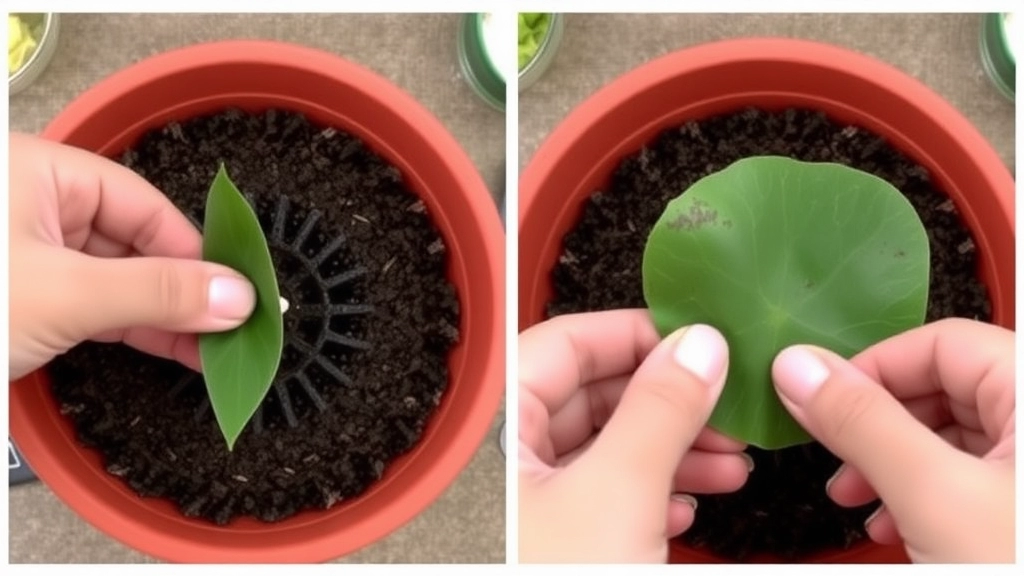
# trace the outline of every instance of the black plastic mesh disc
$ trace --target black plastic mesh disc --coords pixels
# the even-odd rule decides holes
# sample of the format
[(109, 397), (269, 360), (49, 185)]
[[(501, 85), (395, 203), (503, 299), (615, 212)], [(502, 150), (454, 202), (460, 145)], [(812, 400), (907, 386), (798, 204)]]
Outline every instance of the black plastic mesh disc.
[(405, 186), (400, 172), (348, 133), (311, 123), (299, 114), (277, 110), (254, 114), (231, 110), (154, 129), (123, 155), (120, 161), (149, 180), (200, 228), (207, 192), (220, 162), (252, 205), (267, 236), (282, 296), (288, 300), (282, 361), (270, 392), (230, 453), (217, 426), (201, 376), (175, 362), (153, 358), (122, 345), (85, 343), (52, 363), (53, 390), (64, 413), (73, 420), (80, 439), (101, 452), (109, 472), (120, 477), (141, 495), (171, 498), (185, 514), (224, 523), (241, 514), (274, 521), (306, 508), (325, 508), (359, 494), (380, 478), (393, 460), (414, 446), (445, 392), (448, 381), (447, 355), (459, 337), (459, 302), (454, 288), (446, 278), (447, 256), (444, 241), (422, 201)]

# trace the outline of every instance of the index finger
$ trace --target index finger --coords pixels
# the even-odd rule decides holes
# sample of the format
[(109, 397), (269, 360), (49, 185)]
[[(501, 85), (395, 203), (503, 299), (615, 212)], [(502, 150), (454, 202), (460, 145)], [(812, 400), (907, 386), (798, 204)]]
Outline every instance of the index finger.
[(541, 401), (550, 413), (558, 411), (580, 387), (587, 383), (633, 373), (660, 340), (647, 311), (642, 309), (625, 309), (559, 316), (529, 328), (519, 335), (519, 386)]
[(108, 239), (132, 248), (141, 255), (183, 258), (199, 258), (201, 254), (201, 234), (165, 195), (142, 177), (128, 168), (108, 159), (79, 148), (40, 139), (32, 139), (33, 143), (19, 141), (19, 145), (40, 146), (42, 154), (32, 154), (38, 163), (36, 170), (50, 178), (59, 203), (61, 230), (93, 230)]

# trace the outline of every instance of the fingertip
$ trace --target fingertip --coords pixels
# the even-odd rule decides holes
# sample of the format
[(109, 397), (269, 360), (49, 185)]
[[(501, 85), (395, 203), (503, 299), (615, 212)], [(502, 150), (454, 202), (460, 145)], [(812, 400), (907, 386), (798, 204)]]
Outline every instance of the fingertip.
[(808, 346), (800, 345), (794, 345), (784, 349), (774, 358), (771, 369), (772, 377), (778, 392), (795, 405), (801, 406), (807, 403), (828, 379), (830, 375), (830, 371), (827, 365)]
[(688, 494), (680, 493), (673, 493), (670, 497), (667, 511), (666, 526), (666, 537), (673, 538), (681, 534), (691, 527), (695, 518), (695, 512), (698, 507), (698, 502), (696, 498)]
[(711, 452), (728, 453), (740, 452), (747, 448), (748, 444), (739, 440), (730, 437), (709, 427), (704, 427), (694, 441), (693, 448)]
[(745, 452), (740, 452), (739, 456), (743, 459), (747, 469), (748, 474), (752, 473), (755, 469), (755, 463), (752, 456)]
[(679, 336), (674, 346), (672, 356), (676, 364), (692, 373), (705, 384), (714, 387), (721, 383), (724, 379), (728, 358), (728, 348), (725, 338), (717, 329), (705, 324), (694, 324), (678, 331)]
[(671, 495), (673, 501), (682, 503), (688, 505), (694, 512), (698, 506), (698, 502), (695, 497), (689, 494), (681, 493), (675, 493)]
[(252, 313), (256, 304), (256, 291), (252, 284), (242, 276), (235, 274), (226, 274), (222, 272), (210, 279), (208, 289), (208, 310), (210, 315), (217, 320), (236, 325), (243, 323)]
[(840, 506), (847, 507), (854, 507), (863, 505), (877, 499), (878, 495), (866, 480), (856, 469), (844, 464), (837, 471), (826, 483), (826, 492), (830, 499)]
[(897, 531), (894, 519), (883, 504), (871, 514), (865, 522), (865, 530), (871, 540), (879, 544), (886, 545), (893, 545), (901, 543), (902, 539)]
[(673, 490), (677, 492), (694, 492), (704, 494), (715, 494), (730, 493), (740, 489), (747, 481), (750, 474), (750, 464), (743, 454), (729, 454), (707, 453), (699, 451), (690, 451), (682, 459), (675, 472), (673, 479)]
[(843, 475), (846, 469), (846, 465), (844, 464), (840, 466), (840, 468), (826, 481), (825, 488), (826, 494), (835, 501), (835, 497), (833, 493), (833, 485), (838, 478)]

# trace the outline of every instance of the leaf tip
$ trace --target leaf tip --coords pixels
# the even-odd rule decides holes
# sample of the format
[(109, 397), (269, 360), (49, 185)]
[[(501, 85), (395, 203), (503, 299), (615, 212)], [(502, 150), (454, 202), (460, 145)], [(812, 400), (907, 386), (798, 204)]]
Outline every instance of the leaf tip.
[(241, 432), (230, 432), (223, 430), (221, 430), (228, 448), (228, 452), (233, 452), (233, 448)]

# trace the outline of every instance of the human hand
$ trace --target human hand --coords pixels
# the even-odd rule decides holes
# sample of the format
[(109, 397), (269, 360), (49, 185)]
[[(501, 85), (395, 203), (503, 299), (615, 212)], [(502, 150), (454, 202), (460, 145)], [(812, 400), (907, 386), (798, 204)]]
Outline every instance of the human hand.
[(201, 235), (162, 193), (129, 169), (92, 153), (23, 134), (10, 134), (9, 167), (10, 379), (21, 377), (84, 340), (122, 341), (144, 352), (175, 359), (198, 371), (200, 364), (196, 332), (228, 330), (244, 322), (255, 306), (255, 292), (248, 280), (228, 267), (201, 261)]
[(619, 310), (561, 316), (537, 325), (519, 334), (519, 541), (521, 562), (666, 562), (669, 540), (692, 525), (696, 501), (685, 492), (717, 493), (735, 491), (745, 483), (751, 462), (742, 451), (746, 446), (703, 427), (724, 385), (729, 354), (724, 338), (709, 326), (697, 325), (676, 332), (661, 341), (646, 310)]
[(847, 362), (835, 354), (815, 347), (794, 346), (780, 352), (773, 365), (773, 377), (782, 402), (806, 429), (846, 463), (827, 485), (830, 497), (842, 506), (859, 506), (880, 497), (884, 505), (866, 524), (867, 533), (877, 542), (894, 544), (902, 542), (914, 562), (1014, 562), (1015, 460), (1014, 333), (992, 325), (961, 319), (949, 319), (920, 327), (874, 345)]

